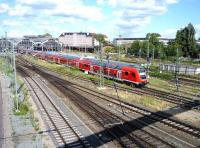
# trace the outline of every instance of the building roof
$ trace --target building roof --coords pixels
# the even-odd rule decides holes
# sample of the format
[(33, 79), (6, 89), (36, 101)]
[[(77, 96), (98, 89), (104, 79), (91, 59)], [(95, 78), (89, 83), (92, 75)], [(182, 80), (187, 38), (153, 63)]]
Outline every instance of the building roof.
[(81, 32), (64, 32), (58, 37), (62, 37), (66, 35), (71, 35), (75, 34), (82, 35), (91, 36), (89, 37), (93, 36), (93, 33)]
[(116, 38), (113, 40), (146, 40), (146, 38)]
[[(113, 40), (147, 40), (147, 38), (116, 38)], [(159, 37), (160, 40), (175, 40), (171, 38), (165, 38)]]

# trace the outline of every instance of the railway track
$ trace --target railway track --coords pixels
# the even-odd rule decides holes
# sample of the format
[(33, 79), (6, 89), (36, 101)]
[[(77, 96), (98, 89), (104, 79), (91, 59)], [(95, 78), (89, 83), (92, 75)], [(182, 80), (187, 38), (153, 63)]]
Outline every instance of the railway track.
[(185, 85), (193, 86), (200, 87), (200, 80), (196, 79), (194, 79), (183, 77), (179, 77), (178, 79), (180, 83), (180, 84)]
[[(124, 124), (126, 121), (121, 117), (109, 111), (98, 105), (86, 98), (82, 96), (81, 96), (71, 89), (70, 90), (65, 87), (61, 87), (61, 83), (57, 83), (55, 80), (53, 84), (67, 94), (68, 97), (78, 106), (85, 112), (95, 120), (100, 126), (104, 127), (111, 137), (111, 139), (116, 140), (120, 143), (122, 147), (172, 147), (174, 146), (170, 144), (150, 133), (148, 133), (142, 129), (138, 130), (139, 128), (137, 124), (137, 128), (135, 123), (134, 127), (132, 124)], [(50, 82), (51, 80), (52, 82), (52, 76), (51, 78)], [(50, 78), (50, 76), (47, 77)]]
[(54, 138), (57, 145), (57, 147), (82, 147), (84, 148), (91, 147), (90, 145), (82, 135), (77, 130), (75, 126), (74, 128), (72, 124), (70, 121), (61, 110), (57, 107), (53, 101), (53, 97), (52, 99), (45, 90), (44, 90), (36, 79), (35, 76), (31, 76), (29, 72), (28, 74), (22, 67), (18, 67), (17, 66), (18, 70), (22, 71), (25, 76), (24, 78), (28, 85), (31, 90), (33, 91), (34, 95), (37, 99), (39, 109), (41, 110), (46, 121)]
[[(193, 127), (189, 125), (185, 124), (173, 119), (170, 119), (169, 116), (157, 113), (154, 113), (144, 109), (138, 107), (131, 104), (125, 103), (127, 102), (122, 102), (123, 107), (127, 109), (142, 115), (146, 117), (144, 118), (147, 123), (152, 122), (152, 123), (157, 122), (159, 122), (163, 124), (171, 127), (189, 134), (193, 136), (200, 137), (200, 129)], [(94, 118), (96, 117), (96, 118), (101, 117), (100, 121), (97, 120), (101, 126), (112, 125), (116, 123), (120, 123), (121, 121), (126, 122), (121, 117), (120, 121), (119, 119), (109, 119), (108, 121), (106, 117), (104, 117), (107, 112), (108, 114), (108, 111), (103, 111), (103, 110), (95, 112), (96, 108), (98, 108), (100, 107), (96, 107), (94, 104), (90, 106), (95, 106), (92, 111), (89, 107), (89, 105), (87, 111), (86, 109), (87, 104), (93, 104), (87, 100), (88, 101), (84, 101), (84, 103), (79, 99), (80, 95), (78, 95), (77, 97), (76, 95), (77, 100), (73, 100), (75, 103), (91, 116)], [(74, 97), (75, 92), (72, 91), (72, 90), (69, 92), (68, 88), (64, 81), (64, 80), (57, 78), (48, 74), (46, 75), (42, 74), (40, 70), (40, 74), (41, 74), (46, 77), (51, 79), (50, 81), (64, 92), (68, 92), (67, 94), (71, 93), (70, 95)], [(69, 84), (70, 87), (76, 87), (76, 89), (77, 89), (84, 92), (91, 93), (92, 91), (92, 94), (98, 96), (102, 96), (97, 98), (104, 99), (105, 101), (106, 97), (108, 101), (119, 105), (119, 101), (118, 103), (114, 102), (118, 100), (115, 99), (115, 101), (111, 101), (111, 99), (114, 100), (114, 98), (110, 98), (109, 100), (107, 95), (101, 94), (97, 92), (94, 92), (94, 90), (90, 90), (81, 86), (76, 85), (69, 82), (66, 83)], [(137, 143), (131, 143), (131, 145), (137, 145)], [(123, 146), (123, 141), (124, 140), (120, 141), (122, 139), (119, 140), (122, 144)], [(140, 124), (144, 124), (145, 123), (140, 122)], [(85, 100), (88, 98), (82, 98)], [(112, 116), (109, 117), (114, 117), (113, 113)], [(124, 138), (127, 140), (128, 137)], [(136, 137), (134, 137), (138, 140), (136, 135)], [(157, 147), (159, 145), (158, 143)], [(90, 111), (89, 113), (88, 110)], [(156, 139), (152, 140), (153, 141)], [(103, 116), (103, 120), (102, 118)]]
[[(167, 92), (146, 87), (142, 89), (135, 88), (129, 87), (117, 87), (118, 90), (124, 91), (140, 95), (148, 95), (153, 96), (161, 100), (162, 100), (181, 106), (183, 108), (195, 109), (200, 110), (200, 102), (194, 101), (193, 102), (193, 98), (182, 96)], [(96, 84), (98, 84), (98, 82), (94, 80), (89, 80), (89, 79), (78, 76), (75, 76), (73, 75), (60, 72), (57, 71), (52, 69), (43, 67), (29, 62), (29, 61), (23, 59), (23, 61), (27, 63), (32, 64), (37, 67), (40, 68), (48, 70), (62, 75), (71, 77), (72, 78), (76, 78), (80, 79), (84, 81), (91, 82), (91, 81)], [(110, 87), (113, 88), (113, 85), (109, 84), (105, 84), (106, 87)]]

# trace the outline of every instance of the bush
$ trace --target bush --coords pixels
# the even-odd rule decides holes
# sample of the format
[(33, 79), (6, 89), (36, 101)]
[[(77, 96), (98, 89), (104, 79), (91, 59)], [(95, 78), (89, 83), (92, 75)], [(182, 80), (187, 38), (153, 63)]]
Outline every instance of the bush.
[(15, 107), (14, 109), (15, 115), (26, 115), (28, 113), (29, 109), (28, 105), (24, 103), (19, 103), (19, 111), (21, 112), (15, 112)]
[(174, 76), (172, 73), (165, 73), (153, 72), (148, 73), (150, 74), (150, 76), (163, 79), (168, 80), (172, 80)]

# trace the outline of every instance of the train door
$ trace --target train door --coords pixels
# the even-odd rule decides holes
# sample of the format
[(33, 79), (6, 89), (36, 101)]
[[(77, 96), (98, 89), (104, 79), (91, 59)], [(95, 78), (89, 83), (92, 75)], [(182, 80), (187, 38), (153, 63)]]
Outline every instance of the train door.
[(90, 71), (93, 72), (93, 65), (90, 65)]
[(79, 62), (76, 62), (76, 67), (79, 68)]
[(54, 57), (53, 56), (53, 61), (56, 62), (56, 58)]
[(117, 73), (117, 79), (121, 79), (121, 70), (118, 70)]
[(60, 58), (58, 58), (58, 62), (60, 65)]

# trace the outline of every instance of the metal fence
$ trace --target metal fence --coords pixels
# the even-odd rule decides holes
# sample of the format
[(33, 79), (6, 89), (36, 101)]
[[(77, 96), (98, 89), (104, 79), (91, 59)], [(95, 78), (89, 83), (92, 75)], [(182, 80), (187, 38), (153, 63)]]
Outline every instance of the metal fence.
[[(191, 75), (200, 74), (200, 67), (194, 67), (187, 65), (178, 65), (177, 69), (178, 73), (187, 74)], [(176, 70), (176, 65), (174, 64), (160, 64), (159, 67), (161, 71), (168, 71), (175, 72)]]

